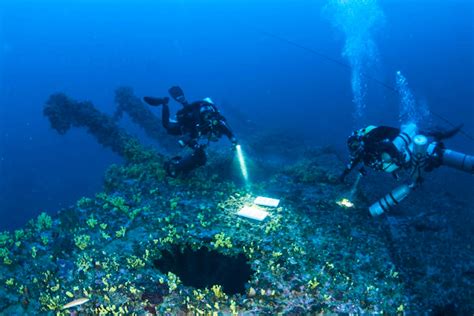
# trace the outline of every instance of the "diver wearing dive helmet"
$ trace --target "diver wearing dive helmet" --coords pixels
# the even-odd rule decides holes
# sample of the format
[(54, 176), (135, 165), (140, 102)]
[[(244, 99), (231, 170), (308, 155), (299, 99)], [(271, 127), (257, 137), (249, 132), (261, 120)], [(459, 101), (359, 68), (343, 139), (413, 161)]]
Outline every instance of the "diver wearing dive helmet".
[[(169, 176), (175, 177), (181, 174), (185, 174), (198, 167), (205, 165), (207, 160), (205, 149), (208, 143), (217, 141), (224, 135), (231, 141), (234, 147), (237, 145), (237, 140), (227, 123), (225, 117), (221, 115), (213, 101), (209, 98), (190, 103), (186, 99), (181, 87), (174, 86), (168, 90), (172, 98), (183, 106), (176, 114), (176, 121), (170, 119), (170, 112), (168, 104), (169, 98), (144, 97), (144, 101), (148, 104), (154, 106), (162, 106), (162, 123), (164, 127), (170, 135), (183, 136), (178, 143), (183, 147), (188, 147), (192, 149), (193, 153), (185, 157), (176, 156), (166, 163), (166, 170)], [(200, 144), (199, 141), (203, 139), (207, 140), (207, 144)]]

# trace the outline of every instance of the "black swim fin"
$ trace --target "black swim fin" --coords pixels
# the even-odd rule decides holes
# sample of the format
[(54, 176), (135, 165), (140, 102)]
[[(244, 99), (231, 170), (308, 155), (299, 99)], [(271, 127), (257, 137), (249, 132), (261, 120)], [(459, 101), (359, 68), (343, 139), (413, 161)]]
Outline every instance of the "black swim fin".
[(464, 124), (461, 124), (449, 130), (444, 130), (439, 128), (431, 130), (427, 132), (427, 135), (433, 137), (435, 140), (440, 141), (447, 139), (448, 139), (454, 136), (462, 129), (463, 125)]
[(172, 86), (168, 91), (172, 98), (176, 101), (180, 103), (184, 106), (188, 104), (183, 91), (179, 86)]
[(145, 96), (143, 99), (145, 103), (146, 103), (152, 106), (157, 106), (164, 105), (168, 104), (169, 100), (169, 98), (167, 97), (161, 98), (151, 97)]

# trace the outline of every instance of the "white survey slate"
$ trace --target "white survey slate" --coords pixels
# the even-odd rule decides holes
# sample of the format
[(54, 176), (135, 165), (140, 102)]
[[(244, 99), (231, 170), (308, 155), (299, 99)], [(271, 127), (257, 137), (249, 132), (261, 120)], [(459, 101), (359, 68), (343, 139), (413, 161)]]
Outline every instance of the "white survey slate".
[(263, 221), (269, 214), (269, 213), (257, 207), (253, 206), (245, 206), (237, 212), (237, 215), (259, 221)]
[(259, 196), (254, 200), (254, 204), (269, 207), (277, 207), (279, 204), (280, 200), (266, 197)]

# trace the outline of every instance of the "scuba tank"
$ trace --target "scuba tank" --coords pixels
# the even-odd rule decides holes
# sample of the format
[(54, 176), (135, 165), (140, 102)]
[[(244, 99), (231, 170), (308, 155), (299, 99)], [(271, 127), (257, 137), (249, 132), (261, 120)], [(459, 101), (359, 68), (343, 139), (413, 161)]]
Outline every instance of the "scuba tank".
[[(406, 162), (411, 162), (412, 171), (411, 176), (415, 181), (415, 183), (420, 181), (423, 170), (429, 162), (429, 155), (427, 154), (428, 144), (428, 139), (423, 135), (410, 136), (405, 130), (393, 141), (397, 149), (405, 151)], [(376, 202), (369, 207), (370, 214), (375, 217), (380, 215), (383, 213), (388, 211), (397, 205), (408, 196), (414, 187), (414, 184), (403, 184), (398, 187)], [(416, 125), (414, 130), (412, 126), (407, 132), (416, 132)]]
[(412, 169), (411, 176), (417, 182), (421, 181), (423, 171), (429, 166), (430, 162), (430, 157), (428, 153), (428, 146), (429, 146), (427, 137), (423, 135), (419, 134), (414, 137), (413, 140), (411, 158), (411, 165)]
[(411, 191), (412, 187), (409, 185), (405, 184), (396, 188), (378, 201), (373, 204), (369, 209), (371, 215), (375, 217), (380, 215), (385, 212), (389, 210), (400, 203), (404, 199), (406, 198)]
[(383, 162), (382, 166), (382, 170), (386, 172), (391, 173), (398, 169), (403, 165), (409, 163), (411, 159), (412, 141), (415, 136), (417, 132), (417, 127), (415, 123), (411, 123), (402, 126), (401, 131), (399, 134), (392, 142), (393, 145), (400, 154), (402, 161), (397, 161), (387, 153), (383, 153), (381, 157)]
[[(442, 165), (457, 169), (469, 173), (474, 174), (474, 156), (461, 153), (449, 149), (445, 149), (443, 144), (435, 142), (429, 143), (427, 137), (421, 134), (408, 138), (409, 134), (400, 133), (400, 139), (396, 142), (403, 147), (398, 147), (406, 150), (409, 158), (410, 166), (412, 168), (411, 177), (413, 181), (411, 184), (404, 184), (398, 187), (381, 199), (370, 206), (369, 211), (372, 216), (378, 216), (397, 205), (410, 194), (417, 184), (421, 183), (423, 172), (432, 170)], [(410, 139), (412, 142), (405, 142)]]
[(446, 149), (443, 152), (441, 160), (442, 165), (444, 165), (463, 171), (474, 174), (474, 156), (461, 153), (452, 150)]

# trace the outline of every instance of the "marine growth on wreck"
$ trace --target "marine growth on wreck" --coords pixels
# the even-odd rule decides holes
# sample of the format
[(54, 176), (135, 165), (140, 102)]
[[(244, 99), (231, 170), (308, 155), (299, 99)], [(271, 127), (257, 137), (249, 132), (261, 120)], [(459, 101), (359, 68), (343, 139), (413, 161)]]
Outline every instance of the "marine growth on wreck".
[[(424, 308), (415, 301), (404, 280), (409, 276), (400, 272), (398, 262), (393, 259), (387, 223), (367, 219), (367, 200), (362, 192), (355, 194), (352, 201), (347, 200), (350, 185), (341, 184), (336, 180), (343, 164), (331, 148), (302, 147), (297, 149), (299, 158), (284, 168), (247, 157), (250, 168), (250, 184), (243, 181), (237, 157), (216, 148), (208, 165), (192, 173), (189, 177), (173, 179), (166, 176), (163, 166), (165, 157), (154, 149), (145, 147), (118, 125), (117, 118), (113, 119), (97, 110), (91, 103), (75, 101), (62, 94), (55, 94), (47, 101), (44, 111), (54, 129), (64, 134), (72, 127), (86, 128), (99, 143), (123, 156), (123, 163), (110, 166), (105, 174), (102, 192), (82, 198), (53, 216), (43, 213), (23, 228), (0, 234), (0, 313), (7, 315), (32, 314), (81, 315), (161, 315), (189, 314), (200, 315), (355, 313), (402, 313), (407, 310), (418, 312)], [(155, 125), (153, 114), (139, 115), (143, 105), (130, 89), (119, 89), (117, 95), (119, 110), (134, 115), (134, 121), (145, 129)], [(238, 216), (237, 212), (244, 207), (252, 207), (257, 195), (282, 199), (277, 207), (259, 207), (270, 214), (262, 222)], [(259, 143), (272, 136), (260, 135), (249, 141)]]

